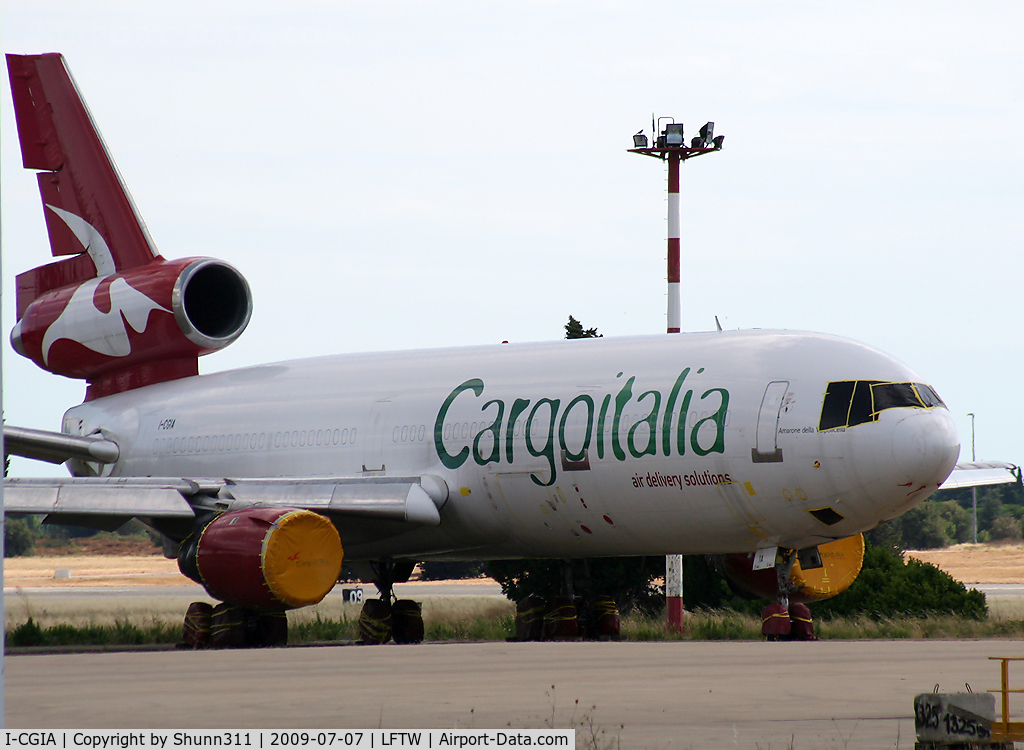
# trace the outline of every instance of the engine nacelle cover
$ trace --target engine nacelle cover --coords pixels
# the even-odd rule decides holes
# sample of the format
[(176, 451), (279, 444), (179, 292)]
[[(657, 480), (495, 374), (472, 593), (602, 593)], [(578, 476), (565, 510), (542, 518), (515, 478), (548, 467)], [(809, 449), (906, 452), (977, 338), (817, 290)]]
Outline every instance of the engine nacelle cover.
[(125, 370), (142, 364), (196, 357), (228, 346), (245, 330), (253, 308), (248, 284), (238, 271), (224, 262), (208, 258), (186, 258), (173, 261), (156, 260), (148, 264), (47, 292), (32, 302), (10, 334), (13, 347), (47, 371), (72, 378), (94, 379), (112, 371)]
[[(806, 570), (801, 569), (798, 559), (794, 560), (789, 581), (798, 588), (788, 596), (791, 603), (806, 603), (826, 599), (836, 595), (847, 589), (859, 575), (864, 557), (864, 541), (862, 533), (818, 546), (823, 567)], [(718, 556), (716, 561), (721, 572), (740, 588), (760, 598), (775, 599), (778, 592), (777, 574), (774, 568), (752, 570), (754, 553), (737, 553)]]
[(180, 564), (184, 573), (193, 577), (196, 572), (210, 595), (225, 602), (256, 610), (277, 611), (315, 604), (322, 600), (338, 581), (344, 554), (339, 535), (331, 520), (306, 509), (276, 508), (250, 508), (220, 514), (203, 529), (194, 544), (188, 545)]

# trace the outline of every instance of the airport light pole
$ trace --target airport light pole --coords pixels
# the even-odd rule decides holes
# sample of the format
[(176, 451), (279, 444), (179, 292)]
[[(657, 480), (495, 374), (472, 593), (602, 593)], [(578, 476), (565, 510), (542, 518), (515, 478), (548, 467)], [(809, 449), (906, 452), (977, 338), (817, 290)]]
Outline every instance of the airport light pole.
[[(971, 490), (972, 496), (973, 544), (977, 544), (977, 486), (972, 486)], [(974, 413), (967, 413), (971, 420), (971, 433), (972, 463), (976, 462), (975, 441), (975, 417)]]
[[(725, 136), (713, 136), (714, 122), (709, 122), (700, 128), (699, 135), (691, 139), (690, 147), (685, 145), (683, 123), (676, 123), (671, 118), (663, 117), (652, 123), (654, 134), (654, 144), (649, 146), (647, 136), (641, 131), (633, 136), (634, 146), (629, 152), (657, 158), (668, 163), (668, 248), (667, 267), (668, 289), (667, 312), (667, 333), (680, 333), (680, 226), (679, 203), (679, 170), (681, 162), (694, 157), (721, 150)], [(660, 134), (656, 132), (662, 120), (670, 120)]]
[[(652, 115), (652, 129), (653, 145), (649, 145), (648, 139), (642, 130), (633, 136), (634, 146), (630, 152), (660, 159), (668, 163), (668, 239), (667, 276), (668, 284), (667, 307), (667, 333), (680, 333), (681, 326), (680, 293), (680, 229), (679, 206), (679, 168), (682, 161), (722, 149), (724, 136), (713, 136), (714, 122), (708, 122), (699, 130), (699, 135), (691, 139), (690, 147), (685, 145), (683, 123), (676, 123), (673, 118), (663, 117), (655, 121)], [(669, 630), (683, 632), (683, 564), (681, 555), (667, 555), (666, 560), (665, 590)], [(657, 132), (662, 120), (668, 120), (663, 131)], [(685, 419), (684, 413), (679, 419)]]

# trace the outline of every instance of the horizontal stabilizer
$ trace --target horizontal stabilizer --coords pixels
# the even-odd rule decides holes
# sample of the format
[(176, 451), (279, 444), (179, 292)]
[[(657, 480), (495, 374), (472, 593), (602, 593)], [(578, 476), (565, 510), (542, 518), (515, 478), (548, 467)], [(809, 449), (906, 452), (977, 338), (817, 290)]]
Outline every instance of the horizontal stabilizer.
[(116, 443), (100, 437), (82, 437), (48, 431), (10, 426), (5, 426), (3, 430), (5, 456), (13, 455), (56, 464), (61, 464), (71, 459), (102, 463), (115, 463), (119, 457), (119, 449)]
[(938, 489), (953, 489), (1021, 482), (1020, 468), (1012, 464), (1000, 462), (968, 462), (956, 464), (953, 471)]

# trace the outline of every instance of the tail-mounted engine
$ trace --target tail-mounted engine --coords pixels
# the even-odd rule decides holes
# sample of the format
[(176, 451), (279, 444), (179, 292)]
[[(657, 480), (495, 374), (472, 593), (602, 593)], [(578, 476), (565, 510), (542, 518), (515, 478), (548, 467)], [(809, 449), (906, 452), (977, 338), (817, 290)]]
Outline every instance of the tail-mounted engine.
[(51, 373), (89, 380), (88, 399), (175, 378), (198, 374), (198, 356), (226, 347), (244, 331), (252, 312), (251, 292), (243, 276), (231, 266), (218, 260), (189, 258), (172, 261), (156, 260), (142, 267), (50, 291), (29, 303), (10, 336), (14, 349)]
[(231, 604), (258, 611), (279, 611), (315, 604), (322, 600), (338, 581), (343, 558), (342, 544), (336, 528), (326, 517), (307, 510), (275, 507), (271, 508), (251, 508), (220, 514), (203, 524), (181, 545), (178, 559), (180, 572), (204, 586), (211, 596)]

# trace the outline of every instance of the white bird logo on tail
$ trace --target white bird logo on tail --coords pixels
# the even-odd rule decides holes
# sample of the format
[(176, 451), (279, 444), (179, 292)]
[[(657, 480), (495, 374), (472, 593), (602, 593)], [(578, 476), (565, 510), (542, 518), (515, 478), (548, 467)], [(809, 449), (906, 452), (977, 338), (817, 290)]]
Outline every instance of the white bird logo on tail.
[[(110, 311), (105, 313), (95, 307), (94, 296), (99, 285), (116, 272), (113, 257), (107, 244), (96, 229), (82, 218), (48, 204), (47, 207), (63, 220), (83, 245), (97, 267), (98, 277), (83, 283), (73, 294), (66, 307), (45, 333), (42, 344), (43, 363), (48, 363), (49, 352), (54, 343), (61, 339), (73, 340), (91, 350), (108, 356), (123, 357), (131, 354), (131, 346), (125, 321), (139, 334), (145, 331), (150, 311), (157, 310), (171, 312), (131, 286), (122, 278), (114, 279), (109, 285)], [(89, 321), (83, 333), (83, 321)]]

